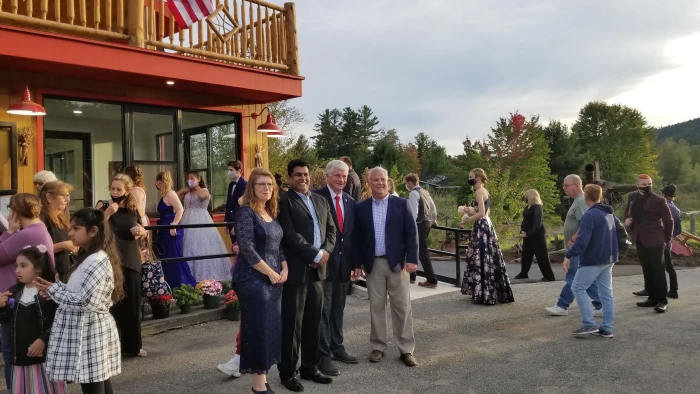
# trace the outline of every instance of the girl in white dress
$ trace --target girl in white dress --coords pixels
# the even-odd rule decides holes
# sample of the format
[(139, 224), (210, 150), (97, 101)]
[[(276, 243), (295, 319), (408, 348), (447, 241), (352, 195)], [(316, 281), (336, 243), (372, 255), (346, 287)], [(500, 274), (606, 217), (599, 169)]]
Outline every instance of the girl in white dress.
[[(211, 196), (200, 174), (195, 171), (189, 171), (187, 177), (188, 187), (179, 191), (178, 195), (183, 199), (184, 213), (180, 224), (209, 224), (214, 223), (207, 209)], [(184, 229), (183, 248), (183, 256), (188, 257), (225, 254), (229, 253), (216, 226), (215, 227)], [(211, 279), (219, 281), (230, 280), (231, 276), (230, 272), (231, 262), (229, 257), (189, 261), (191, 271), (196, 281)]]

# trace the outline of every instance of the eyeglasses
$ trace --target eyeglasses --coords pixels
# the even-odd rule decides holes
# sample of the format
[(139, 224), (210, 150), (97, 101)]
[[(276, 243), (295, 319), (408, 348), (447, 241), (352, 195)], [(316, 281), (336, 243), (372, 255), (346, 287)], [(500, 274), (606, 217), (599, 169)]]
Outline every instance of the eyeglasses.
[(56, 193), (55, 196), (61, 197), (65, 200), (71, 199), (70, 198), (70, 194), (66, 193)]
[(273, 184), (271, 183), (255, 183), (255, 186), (272, 189), (273, 188)]

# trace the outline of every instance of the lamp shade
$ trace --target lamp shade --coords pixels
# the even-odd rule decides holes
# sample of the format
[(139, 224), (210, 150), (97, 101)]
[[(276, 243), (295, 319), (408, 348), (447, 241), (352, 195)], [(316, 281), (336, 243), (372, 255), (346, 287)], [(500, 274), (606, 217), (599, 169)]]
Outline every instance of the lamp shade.
[(258, 132), (263, 132), (267, 133), (274, 132), (282, 132), (281, 128), (274, 121), (272, 116), (268, 114), (266, 122), (258, 126), (257, 129)]
[(284, 138), (285, 136), (284, 132), (280, 130), (281, 131), (268, 131), (267, 133), (267, 137), (270, 138)]
[(10, 105), (6, 113), (17, 115), (36, 116), (42, 116), (47, 114), (43, 106), (40, 105), (31, 101), (30, 91), (27, 87), (24, 93), (23, 100), (19, 103)]

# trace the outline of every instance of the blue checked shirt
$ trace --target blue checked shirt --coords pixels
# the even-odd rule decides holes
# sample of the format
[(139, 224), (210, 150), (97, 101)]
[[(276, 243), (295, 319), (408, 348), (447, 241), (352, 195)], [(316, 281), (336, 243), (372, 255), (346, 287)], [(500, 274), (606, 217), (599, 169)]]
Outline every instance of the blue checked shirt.
[[(311, 192), (309, 192), (308, 196), (300, 193), (296, 192), (302, 200), (305, 203), (311, 214), (314, 226), (314, 239), (313, 246), (318, 249), (320, 249), (322, 244), (322, 239), (319, 221), (315, 209), (313, 202), (311, 198)], [(322, 257), (324, 251), (320, 250), (316, 257), (314, 259), (314, 263), (318, 263)]]
[(389, 194), (386, 197), (378, 201), (372, 197), (372, 211), (374, 228), (375, 242), (375, 256), (386, 256), (386, 220), (388, 208)]

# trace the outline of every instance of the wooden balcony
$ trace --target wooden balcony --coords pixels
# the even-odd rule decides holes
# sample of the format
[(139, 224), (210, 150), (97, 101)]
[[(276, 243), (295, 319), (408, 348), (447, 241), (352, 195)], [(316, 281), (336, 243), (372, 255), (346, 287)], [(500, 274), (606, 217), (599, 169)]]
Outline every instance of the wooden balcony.
[(143, 48), (165, 53), (251, 68), (293, 76), (299, 76), (298, 44), (294, 3), (286, 3), (282, 7), (262, 0), (214, 0), (216, 9), (213, 14), (185, 29), (179, 29), (164, 0), (0, 0), (0, 24), (45, 31)]

